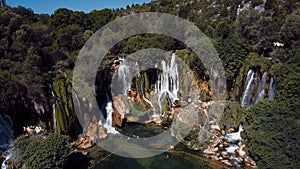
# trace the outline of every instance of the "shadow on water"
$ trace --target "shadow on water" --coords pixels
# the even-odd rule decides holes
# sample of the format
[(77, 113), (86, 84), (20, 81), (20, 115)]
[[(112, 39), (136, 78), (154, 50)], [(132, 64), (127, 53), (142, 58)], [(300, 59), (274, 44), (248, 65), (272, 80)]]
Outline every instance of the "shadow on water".
[(148, 158), (144, 158), (136, 159), (117, 156), (114, 158), (108, 161), (102, 163), (98, 163), (93, 169), (147, 169), (206, 169), (211, 168), (207, 163), (207, 162), (191, 157), (187, 156), (183, 154), (179, 155), (177, 155), (170, 153), (165, 153), (158, 155)]
[[(175, 148), (178, 152), (166, 152), (152, 157), (146, 158), (137, 158), (139, 159), (123, 157), (111, 154), (110, 156), (107, 151), (105, 156), (100, 152), (102, 157), (98, 161), (92, 169), (206, 169), (213, 168), (210, 163), (204, 160), (205, 158), (200, 156), (199, 151), (195, 152), (187, 149), (184, 145), (178, 144)], [(156, 126), (152, 125), (150, 126), (139, 123), (130, 123), (125, 126), (122, 130), (122, 134), (129, 136), (137, 135), (142, 138), (153, 136), (158, 134), (162, 132), (162, 126)], [(186, 153), (195, 155), (196, 156), (191, 156), (181, 152), (186, 152)], [(104, 158), (107, 156), (109, 158)]]

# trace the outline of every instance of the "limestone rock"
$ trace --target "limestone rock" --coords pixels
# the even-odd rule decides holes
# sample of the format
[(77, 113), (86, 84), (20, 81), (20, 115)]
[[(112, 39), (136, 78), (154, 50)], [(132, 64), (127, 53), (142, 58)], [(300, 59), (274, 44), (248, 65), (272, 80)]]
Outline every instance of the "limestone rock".
[(128, 98), (122, 95), (117, 95), (119, 96), (114, 97), (113, 102), (113, 107), (114, 111), (113, 116), (113, 126), (122, 127), (124, 118), (125, 118), (125, 115), (130, 113), (131, 112), (129, 103)]
[(77, 140), (71, 143), (70, 142), (70, 146), (74, 147), (78, 149), (81, 149), (85, 150), (94, 146), (95, 143), (92, 140), (89, 136), (84, 136), (80, 135)]

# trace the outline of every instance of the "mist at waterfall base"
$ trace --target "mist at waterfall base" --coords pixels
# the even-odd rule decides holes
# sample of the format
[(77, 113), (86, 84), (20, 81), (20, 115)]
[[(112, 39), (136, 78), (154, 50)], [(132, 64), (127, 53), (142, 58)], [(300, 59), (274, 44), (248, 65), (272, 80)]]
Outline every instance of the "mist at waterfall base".
[[(261, 101), (265, 98), (265, 93), (267, 82), (267, 72), (264, 72), (261, 78), (261, 79), (258, 77), (256, 77), (256, 72), (252, 69), (250, 69), (247, 74), (243, 93), (242, 97), (241, 104), (242, 107), (249, 106), (253, 105)], [(270, 101), (274, 100), (275, 96), (275, 81), (273, 76), (270, 77), (269, 88), (269, 94), (268, 92), (269, 97), (269, 101)]]

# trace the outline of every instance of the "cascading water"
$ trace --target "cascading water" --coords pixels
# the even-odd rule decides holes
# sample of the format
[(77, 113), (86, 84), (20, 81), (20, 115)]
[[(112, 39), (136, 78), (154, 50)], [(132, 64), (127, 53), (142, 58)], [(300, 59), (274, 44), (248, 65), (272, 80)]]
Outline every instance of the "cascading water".
[(8, 149), (10, 145), (13, 141), (14, 137), (13, 134), (13, 130), (11, 124), (5, 120), (1, 114), (0, 115), (0, 137), (1, 135), (0, 140), (0, 150), (4, 150), (4, 151)]
[(118, 133), (113, 126), (112, 118), (113, 114), (114, 110), (113, 112), (112, 102), (110, 101), (108, 101), (106, 107), (105, 107), (107, 115), (106, 121), (104, 125), (104, 126), (107, 130), (107, 133), (116, 134)]
[(8, 169), (9, 168), (9, 164), (12, 154), (9, 150), (5, 152), (4, 152), (2, 156), (5, 158), (5, 159), (2, 164), (1, 167), (1, 169)]
[(0, 113), (0, 116), (0, 149), (1, 151), (7, 151), (3, 153), (2, 155), (5, 159), (1, 166), (1, 169), (5, 169), (8, 168), (8, 163), (10, 159), (11, 155), (10, 151), (8, 150), (9, 149), (11, 144), (12, 144), (14, 138), (13, 134), (13, 130), (11, 124), (4, 119)]
[(120, 65), (118, 69), (117, 75), (117, 79), (116, 77), (118, 83), (116, 84), (117, 86), (118, 87), (114, 88), (114, 92), (116, 92), (116, 94), (120, 93), (125, 96), (128, 96), (128, 90), (129, 92), (132, 86), (132, 80), (133, 76), (131, 75), (136, 75), (138, 79), (137, 82), (137, 89), (141, 95), (144, 101), (148, 104), (149, 104), (153, 112), (155, 112), (155, 108), (153, 104), (145, 97), (145, 94), (141, 76), (140, 73), (139, 66), (137, 62), (136, 61), (133, 67), (132, 62), (128, 62), (127, 60), (122, 58), (123, 59), (119, 59), (120, 61)]
[(275, 97), (275, 78), (272, 76), (270, 79), (269, 94), (269, 101), (273, 101)]
[(118, 75), (117, 73), (118, 81), (118, 89), (120, 89), (120, 91), (119, 92), (126, 96), (128, 95), (128, 92), (131, 88), (131, 80), (132, 80), (130, 71), (130, 67), (127, 63), (126, 59), (120, 59), (120, 65), (118, 69)]
[(254, 75), (254, 71), (251, 69), (250, 69), (247, 74), (247, 75), (244, 91), (241, 104), (242, 107), (251, 105), (251, 100), (250, 96), (251, 98), (250, 93), (252, 92), (250, 92), (252, 81), (253, 83)]
[[(251, 69), (250, 69), (247, 74), (247, 76), (244, 90), (242, 98), (241, 105), (242, 107), (246, 106), (250, 106), (257, 103), (262, 100), (264, 99), (265, 95), (266, 82), (267, 76), (267, 72), (264, 72), (261, 79), (260, 80), (256, 77), (255, 76), (255, 72)], [(272, 94), (272, 92), (274, 89), (270, 87), (271, 93), (271, 97), (273, 97)], [(274, 85), (273, 82), (270, 82), (270, 85)], [(270, 98), (270, 91), (269, 93), (269, 100)], [(273, 81), (272, 78), (271, 81)]]
[(56, 134), (57, 131), (57, 127), (56, 112), (56, 108), (57, 100), (55, 95), (53, 91), (51, 91), (51, 93), (54, 99), (54, 101), (52, 105), (53, 117), (53, 129)]
[(177, 67), (177, 63), (175, 61), (175, 57), (176, 59), (175, 53), (173, 53), (171, 59), (170, 65), (167, 65), (165, 61), (162, 61), (161, 65), (162, 67), (162, 73), (159, 77), (157, 82), (155, 86), (155, 92), (157, 93), (158, 97), (158, 105), (160, 109), (160, 113), (163, 113), (161, 104), (162, 100), (161, 101), (162, 96), (167, 95), (171, 101), (172, 105), (176, 99), (177, 100), (178, 100), (179, 84), (178, 71)]
[(104, 123), (104, 127), (107, 129), (107, 133), (116, 134), (118, 133), (113, 126), (113, 111), (114, 113), (112, 102), (108, 94), (108, 91), (105, 87), (106, 93), (106, 103), (103, 105), (102, 110), (100, 113), (100, 119), (98, 123), (98, 124), (102, 125), (103, 124), (102, 122), (104, 119), (103, 114), (102, 116), (102, 112), (104, 112), (106, 112), (106, 119)]
[(243, 127), (240, 123), (239, 128), (240, 129), (236, 132), (228, 134), (226, 136), (220, 137), (223, 138), (226, 140), (236, 143), (240, 141), (242, 141), (241, 133), (243, 130), (244, 132)]
[(259, 92), (255, 103), (257, 103), (262, 100), (263, 100), (265, 95), (266, 81), (267, 74), (265, 71), (264, 73), (261, 80), (260, 87), (260, 91)]

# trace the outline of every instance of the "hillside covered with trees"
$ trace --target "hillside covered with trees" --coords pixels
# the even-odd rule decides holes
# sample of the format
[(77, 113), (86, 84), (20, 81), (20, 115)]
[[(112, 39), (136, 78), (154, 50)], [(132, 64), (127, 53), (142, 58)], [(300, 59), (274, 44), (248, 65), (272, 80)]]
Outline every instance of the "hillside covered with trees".
[[(145, 4), (130, 4), (126, 8), (94, 10), (89, 13), (80, 12), (62, 8), (56, 10), (53, 15), (43, 14), (35, 14), (33, 10), (22, 7), (13, 8), (6, 6), (0, 7), (0, 114), (10, 116), (13, 123), (14, 134), (17, 138), (22, 132), (24, 126), (39, 125), (49, 131), (53, 131), (52, 111), (52, 103), (57, 101), (56, 113), (57, 119), (57, 133), (69, 136), (74, 139), (81, 131), (72, 100), (73, 93), (72, 88), (72, 74), (79, 52), (89, 38), (100, 28), (114, 19), (134, 13), (147, 12), (159, 12), (172, 14), (192, 22), (210, 38), (221, 59), (225, 69), (227, 85), (226, 100), (240, 102), (245, 82), (246, 74), (249, 69), (258, 67), (267, 71), (272, 77), (276, 77), (276, 95), (274, 101), (270, 102), (266, 99), (248, 108), (242, 108), (241, 118), (245, 128), (244, 134), (249, 155), (257, 162), (259, 168), (299, 168), (300, 154), (300, 102), (299, 98), (300, 92), (300, 3), (296, 0), (223, 0), (219, 1), (213, 0), (158, 0)], [(110, 50), (109, 57), (123, 57), (142, 49), (151, 48), (158, 48), (186, 54), (186, 47), (180, 42), (169, 37), (150, 34), (143, 34), (132, 37), (119, 43)], [(195, 62), (188, 56), (188, 63), (204, 82), (205, 75), (202, 65)], [(209, 94), (204, 95), (202, 100), (209, 100)], [(285, 45), (276, 47), (274, 41)]]

